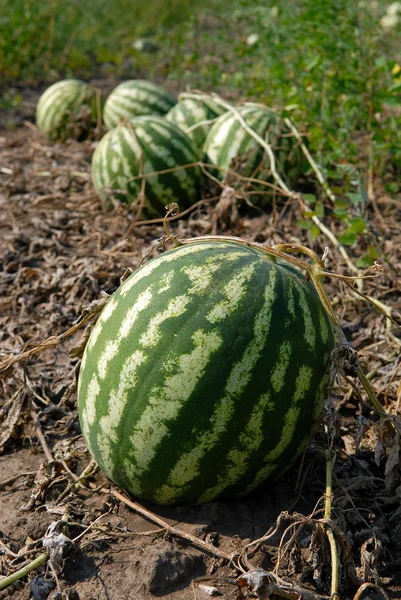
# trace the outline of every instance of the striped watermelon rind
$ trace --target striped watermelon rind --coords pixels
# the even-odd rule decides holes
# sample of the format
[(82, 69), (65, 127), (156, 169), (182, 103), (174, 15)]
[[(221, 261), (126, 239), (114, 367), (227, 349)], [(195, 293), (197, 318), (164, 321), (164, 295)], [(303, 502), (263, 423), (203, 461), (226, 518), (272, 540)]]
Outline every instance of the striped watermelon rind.
[[(204, 146), (205, 162), (220, 167), (212, 173), (222, 178), (235, 162), (235, 171), (244, 177), (251, 177), (265, 181), (274, 183), (271, 171), (269, 157), (261, 145), (247, 132), (233, 112), (228, 111), (217, 119), (207, 135)], [(303, 155), (298, 143), (284, 123), (283, 119), (279, 115), (262, 105), (254, 103), (247, 103), (237, 109), (249, 127), (270, 144), (274, 152), (277, 171), (289, 187), (293, 186), (302, 172)], [(264, 197), (251, 198), (260, 205), (265, 204)], [(268, 186), (257, 186), (250, 184), (253, 189), (269, 190)], [(243, 185), (243, 181), (239, 181), (239, 185)]]
[(203, 145), (208, 133), (217, 117), (224, 113), (225, 109), (215, 102), (212, 97), (206, 98), (203, 97), (198, 99), (192, 98), (184, 98), (169, 110), (165, 118), (179, 127), (189, 136), (197, 148), (201, 148)]
[(78, 388), (78, 402), (81, 427), (90, 452), (109, 478), (135, 496), (161, 504), (187, 504), (244, 497), (265, 482), (281, 474), (302, 451), (320, 419), (328, 391), (330, 354), (334, 346), (333, 328), (316, 290), (294, 266), (273, 261), (263, 250), (230, 241), (206, 241), (187, 244), (166, 252), (146, 264), (128, 278), (107, 302), (91, 334), (82, 360)]
[(159, 85), (149, 81), (141, 80), (129, 80), (118, 85), (110, 94), (105, 103), (103, 114), (104, 125), (109, 129), (116, 127), (122, 119), (128, 120), (143, 115), (156, 115), (163, 116), (178, 102), (166, 89)]
[(83, 81), (74, 79), (67, 79), (57, 82), (46, 89), (39, 99), (36, 110), (36, 122), (38, 129), (44, 133), (50, 140), (63, 142), (69, 139), (76, 139), (80, 141), (90, 136), (100, 123), (102, 118), (101, 114), (102, 106), (100, 91)]
[[(141, 189), (142, 179), (138, 175), (154, 173), (145, 177), (145, 197), (144, 214), (151, 216), (165, 216), (165, 206), (173, 202), (178, 202), (181, 209), (188, 207), (199, 198), (201, 183), (201, 172), (199, 166), (186, 167), (186, 165), (199, 162), (200, 156), (185, 133), (161, 117), (153, 115), (137, 117), (128, 122), (122, 123), (104, 135), (97, 147), (92, 158), (92, 177), (95, 189), (102, 200), (108, 202), (112, 198), (130, 204), (136, 200)], [(155, 174), (169, 169), (175, 169), (167, 173)]]

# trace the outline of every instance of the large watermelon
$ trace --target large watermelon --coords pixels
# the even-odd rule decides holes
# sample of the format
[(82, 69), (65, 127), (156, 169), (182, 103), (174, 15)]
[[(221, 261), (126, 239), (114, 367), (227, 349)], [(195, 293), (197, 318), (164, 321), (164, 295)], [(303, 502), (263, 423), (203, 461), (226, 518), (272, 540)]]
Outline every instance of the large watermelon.
[(220, 497), (229, 499), (245, 497), (265, 480), (280, 475), (303, 450), (321, 416), (328, 390), (329, 360), (334, 341), (331, 323), (312, 284), (295, 267), (273, 261), (262, 249), (246, 246), (237, 242), (222, 240), (190, 243), (171, 250), (150, 261), (129, 277), (107, 302), (91, 334), (82, 361), (78, 389), (80, 424), (90, 452), (109, 478), (134, 495), (160, 504), (201, 503)]
[(181, 100), (174, 106), (170, 109), (165, 118), (169, 121), (175, 124), (187, 133), (197, 148), (201, 148), (212, 125), (214, 120), (226, 110), (215, 102), (212, 97), (201, 97), (199, 98), (185, 98)]
[(114, 89), (106, 100), (103, 115), (104, 123), (109, 130), (117, 125), (121, 119), (129, 119), (143, 115), (164, 115), (176, 104), (177, 100), (161, 86), (145, 80), (129, 80), (120, 84)]
[[(220, 168), (218, 172), (221, 178), (231, 166), (235, 166), (235, 171), (244, 177), (251, 177), (275, 183), (271, 173), (269, 156), (263, 148), (240, 123), (235, 113), (228, 111), (219, 117), (210, 130), (204, 143), (205, 162), (213, 164)], [(283, 119), (278, 115), (262, 105), (248, 102), (237, 110), (248, 126), (271, 145), (275, 156), (276, 169), (286, 184), (292, 187), (302, 172), (303, 155), (297, 141), (285, 125)], [(254, 189), (270, 190), (265, 185)], [(257, 199), (259, 204), (263, 204), (263, 196)], [(238, 185), (243, 186), (244, 182), (239, 180)]]
[(146, 215), (164, 215), (166, 205), (172, 202), (178, 202), (181, 209), (189, 206), (198, 199), (200, 193), (201, 173), (199, 166), (184, 167), (200, 160), (199, 154), (193, 147), (191, 142), (184, 132), (161, 117), (155, 116), (144, 116), (136, 118), (109, 131), (98, 144), (92, 159), (92, 176), (94, 185), (100, 198), (104, 200), (113, 197), (123, 202), (131, 203), (137, 198), (141, 188), (142, 180), (137, 176), (173, 169), (169, 172), (146, 176), (145, 192), (146, 202), (144, 208)]
[(63, 142), (70, 138), (79, 140), (86, 139), (102, 121), (100, 92), (90, 85), (82, 81), (74, 79), (68, 79), (52, 84), (41, 96), (36, 107), (36, 123), (39, 130), (46, 134), (49, 139)]

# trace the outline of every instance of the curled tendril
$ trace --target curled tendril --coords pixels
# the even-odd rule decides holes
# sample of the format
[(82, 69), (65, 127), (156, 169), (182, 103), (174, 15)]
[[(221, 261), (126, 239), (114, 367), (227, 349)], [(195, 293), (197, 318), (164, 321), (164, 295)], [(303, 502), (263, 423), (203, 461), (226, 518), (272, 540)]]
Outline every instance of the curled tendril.
[(174, 202), (165, 206), (166, 212), (163, 222), (163, 226), (166, 234), (169, 239), (171, 235), (168, 227), (167, 220), (170, 217), (174, 217), (178, 215), (179, 213), (179, 207), (178, 203)]

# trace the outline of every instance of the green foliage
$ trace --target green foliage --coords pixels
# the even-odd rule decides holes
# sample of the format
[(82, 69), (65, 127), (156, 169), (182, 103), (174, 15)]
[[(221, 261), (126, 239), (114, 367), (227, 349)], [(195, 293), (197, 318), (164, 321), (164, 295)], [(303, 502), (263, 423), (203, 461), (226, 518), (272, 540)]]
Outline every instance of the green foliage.
[(367, 202), (367, 194), (363, 184), (359, 170), (350, 164), (341, 164), (334, 170), (328, 171), (332, 182), (331, 190), (337, 195), (333, 206), (331, 202), (326, 205), (316, 194), (305, 194), (301, 196), (309, 208), (303, 212), (304, 219), (297, 220), (296, 224), (300, 229), (308, 230), (312, 241), (321, 233), (319, 229), (310, 219), (315, 215), (322, 221), (326, 223), (330, 220), (334, 220), (339, 227), (338, 241), (345, 246), (353, 246), (358, 244), (367, 249), (367, 253), (359, 259), (357, 267), (370, 267), (379, 256), (379, 252), (376, 247), (369, 245), (370, 233), (369, 223), (365, 217)]
[(133, 67), (133, 59), (139, 55), (132, 50), (132, 42), (140, 35), (161, 33), (181, 19), (185, 19), (196, 4), (187, 0), (175, 0), (174, 4), (160, 0), (149, 2), (132, 2), (128, 0), (118, 0), (112, 3), (100, 0), (94, 4), (84, 0), (43, 0), (39, 2), (32, 0), (0, 0), (0, 78), (4, 81), (22, 80), (26, 83), (44, 79), (48, 82), (71, 76), (91, 77), (103, 65), (100, 73), (107, 72), (115, 76), (123, 73), (125, 67)]
[(356, 261), (356, 266), (360, 268), (367, 268), (373, 265), (376, 260), (380, 258), (380, 253), (378, 249), (374, 246), (368, 246), (367, 251), (367, 253), (361, 257)]
[[(309, 145), (320, 165), (325, 169), (345, 161), (359, 164), (361, 159), (375, 169), (385, 169), (389, 160), (401, 165), (401, 139), (398, 125), (397, 108), (400, 104), (399, 90), (401, 83), (394, 80), (395, 53), (398, 45), (399, 30), (383, 31), (379, 21), (386, 8), (372, 2), (350, 2), (346, 0), (299, 0), (292, 2), (255, 2), (251, 0), (240, 0), (232, 16), (235, 26), (243, 29), (243, 37), (232, 49), (233, 60), (224, 69), (227, 87), (241, 87), (243, 95), (255, 98), (268, 104), (283, 107), (291, 105), (294, 121), (304, 124), (309, 136)], [(249, 34), (257, 34), (258, 42), (249, 46)]]
[(22, 96), (14, 89), (10, 87), (0, 99), (0, 109), (5, 110), (12, 109), (17, 107), (21, 104)]

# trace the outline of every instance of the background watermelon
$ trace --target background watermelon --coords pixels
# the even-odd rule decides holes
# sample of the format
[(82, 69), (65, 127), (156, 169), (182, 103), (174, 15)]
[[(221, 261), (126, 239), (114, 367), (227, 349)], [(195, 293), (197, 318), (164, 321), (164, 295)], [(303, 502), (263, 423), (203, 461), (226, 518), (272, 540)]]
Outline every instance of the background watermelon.
[[(222, 178), (235, 161), (235, 171), (244, 177), (251, 177), (275, 183), (271, 175), (269, 156), (262, 147), (243, 127), (234, 113), (229, 111), (219, 117), (210, 130), (204, 143), (205, 162), (213, 164), (221, 168), (212, 173)], [(274, 113), (265, 106), (253, 103), (247, 103), (237, 109), (245, 121), (261, 138), (266, 140), (272, 147), (276, 161), (276, 170), (289, 187), (293, 186), (302, 172), (303, 155), (297, 141), (292, 135), (278, 114)], [(269, 192), (269, 187), (249, 184), (247, 189), (263, 190)], [(263, 204), (267, 201), (265, 195), (250, 197), (259, 204)], [(232, 185), (244, 186), (244, 182), (234, 177), (229, 179)]]
[(108, 97), (105, 103), (103, 118), (105, 124), (108, 129), (115, 127), (119, 123), (122, 118), (129, 119), (137, 116), (146, 115), (164, 115), (176, 104), (177, 100), (161, 86), (149, 81), (141, 80), (129, 80), (118, 85), (111, 93)]
[(100, 198), (106, 201), (113, 197), (123, 202), (132, 203), (137, 197), (141, 188), (142, 179), (134, 179), (140, 174), (154, 173), (171, 169), (176, 169), (166, 173), (150, 175), (146, 178), (144, 212), (149, 215), (164, 215), (166, 205), (172, 202), (178, 202), (180, 208), (188, 207), (199, 198), (201, 185), (201, 172), (198, 166), (180, 168), (200, 160), (199, 153), (195, 150), (186, 134), (173, 124), (160, 117), (154, 116), (144, 116), (136, 118), (109, 131), (98, 144), (92, 159), (92, 175), (94, 186)]
[(63, 142), (70, 138), (79, 140), (86, 139), (101, 123), (102, 117), (101, 113), (102, 107), (100, 92), (90, 85), (82, 81), (74, 79), (68, 79), (56, 83), (51, 86), (41, 95), (36, 108), (36, 123), (39, 130), (46, 134), (50, 140)]
[(187, 133), (197, 148), (202, 147), (207, 135), (211, 128), (215, 119), (226, 110), (215, 102), (211, 96), (207, 99), (203, 98), (198, 99), (192, 98), (185, 98), (181, 100), (174, 106), (170, 110), (166, 115), (166, 119), (175, 124)]

